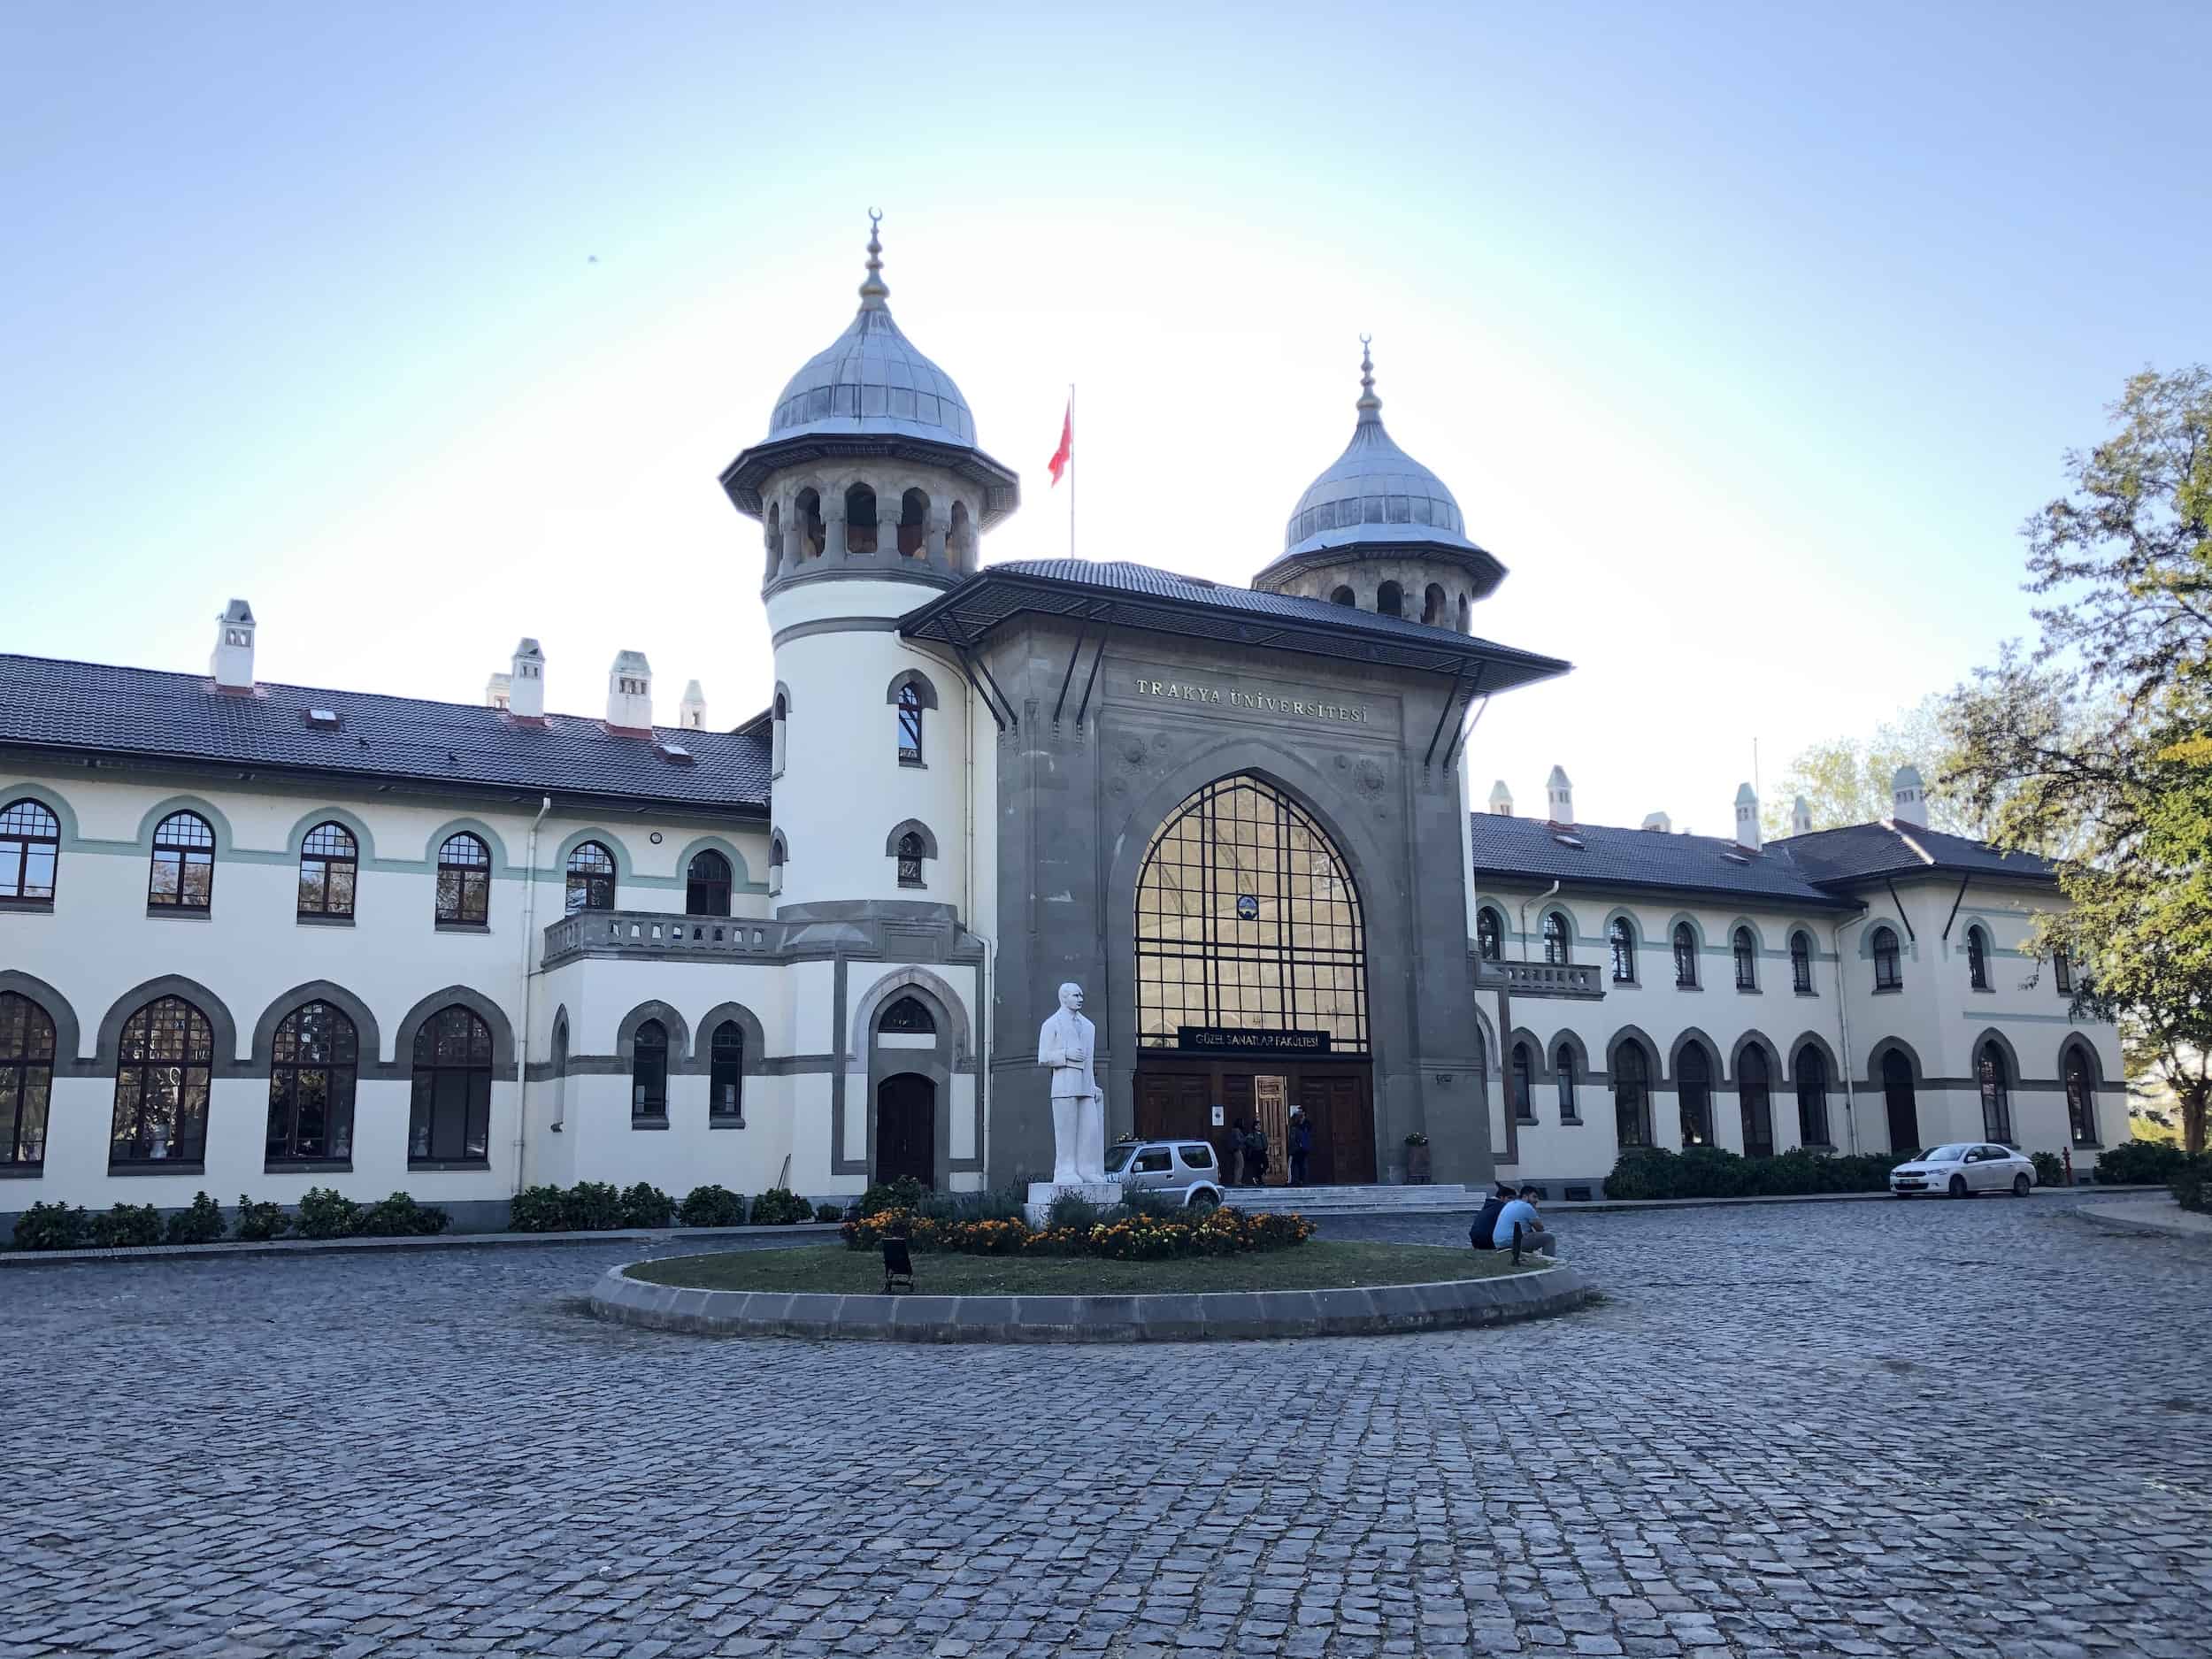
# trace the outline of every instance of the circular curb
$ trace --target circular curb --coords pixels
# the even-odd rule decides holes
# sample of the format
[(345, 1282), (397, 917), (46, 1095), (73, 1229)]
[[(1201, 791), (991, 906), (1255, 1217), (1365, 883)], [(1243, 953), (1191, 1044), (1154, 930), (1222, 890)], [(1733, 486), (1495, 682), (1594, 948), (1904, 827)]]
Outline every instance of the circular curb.
[[(2177, 1203), (2142, 1206), (2147, 1209), (2159, 1209), (2162, 1218), (2124, 1215), (2108, 1206), (2078, 1206), (2068, 1213), (2092, 1226), (2108, 1233), (2137, 1236), (2179, 1239), (2200, 1245), (2212, 1244), (2212, 1233), (2204, 1227), (2188, 1225)], [(2176, 1219), (2162, 1219), (2169, 1210)]]
[(643, 1327), (695, 1334), (937, 1342), (1113, 1342), (1243, 1340), (1386, 1334), (1486, 1325), (1554, 1316), (1580, 1308), (1598, 1294), (1591, 1281), (1570, 1264), (1494, 1278), (1371, 1287), (1212, 1293), (1071, 1295), (899, 1295), (710, 1290), (664, 1286), (627, 1277), (630, 1263), (608, 1270), (589, 1295), (590, 1309), (600, 1317)]

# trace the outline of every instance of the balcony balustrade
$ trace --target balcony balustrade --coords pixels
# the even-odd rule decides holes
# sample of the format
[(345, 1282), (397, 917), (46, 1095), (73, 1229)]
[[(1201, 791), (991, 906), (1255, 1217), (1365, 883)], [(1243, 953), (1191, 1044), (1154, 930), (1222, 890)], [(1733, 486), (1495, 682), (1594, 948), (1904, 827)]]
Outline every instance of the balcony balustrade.
[(1476, 984), (1479, 990), (1494, 992), (1502, 987), (1512, 996), (1601, 1000), (1606, 994), (1603, 964), (1558, 964), (1523, 961), (1476, 960)]
[(576, 956), (697, 956), (703, 959), (728, 960), (770, 956), (782, 949), (792, 925), (772, 920), (690, 916), (661, 912), (584, 910), (561, 918), (545, 927), (542, 965), (549, 968)]

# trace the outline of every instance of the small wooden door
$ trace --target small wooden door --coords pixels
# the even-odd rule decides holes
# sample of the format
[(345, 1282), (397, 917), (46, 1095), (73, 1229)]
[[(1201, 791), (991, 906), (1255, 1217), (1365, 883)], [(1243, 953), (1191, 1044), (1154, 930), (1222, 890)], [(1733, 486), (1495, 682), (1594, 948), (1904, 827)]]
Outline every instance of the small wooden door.
[(1367, 1079), (1359, 1075), (1321, 1074), (1302, 1076), (1298, 1082), (1298, 1102), (1314, 1126), (1314, 1149), (1310, 1179), (1317, 1185), (1371, 1184), (1376, 1179), (1372, 1117)]
[(1916, 1119), (1916, 1105), (1910, 1064), (1903, 1055), (1893, 1049), (1884, 1056), (1883, 1079), (1892, 1151), (1923, 1150)]
[(885, 1079), (878, 1087), (875, 1179), (882, 1184), (910, 1175), (926, 1187), (934, 1187), (934, 1082), (915, 1074), (900, 1074)]

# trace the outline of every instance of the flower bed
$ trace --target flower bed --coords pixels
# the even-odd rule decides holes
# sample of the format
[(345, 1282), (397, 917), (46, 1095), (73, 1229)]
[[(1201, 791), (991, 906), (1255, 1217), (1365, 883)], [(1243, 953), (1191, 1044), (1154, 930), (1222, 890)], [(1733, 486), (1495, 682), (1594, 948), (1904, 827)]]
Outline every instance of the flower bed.
[(1225, 1207), (1196, 1215), (1187, 1211), (1164, 1215), (1141, 1212), (1113, 1216), (1086, 1226), (1051, 1226), (1034, 1230), (1021, 1219), (934, 1219), (903, 1210), (890, 1210), (846, 1221), (840, 1232), (849, 1249), (875, 1250), (886, 1238), (903, 1237), (911, 1250), (989, 1256), (1090, 1256), (1118, 1260), (1155, 1260), (1275, 1250), (1302, 1244), (1314, 1234), (1314, 1225), (1300, 1215), (1248, 1213)]

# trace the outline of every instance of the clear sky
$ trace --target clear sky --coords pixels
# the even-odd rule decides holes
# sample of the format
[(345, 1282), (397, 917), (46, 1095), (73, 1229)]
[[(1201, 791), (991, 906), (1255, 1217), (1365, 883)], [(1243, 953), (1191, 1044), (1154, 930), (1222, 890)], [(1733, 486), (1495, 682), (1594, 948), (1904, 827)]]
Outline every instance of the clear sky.
[(2126, 373), (2212, 357), (2212, 179), (2202, 111), (2212, 10), (2168, 5), (1064, 7), (46, 4), (0, 9), (0, 649), (204, 671), (221, 602), (242, 594), (259, 613), (261, 678), (472, 701), (524, 633), (543, 640), (553, 709), (595, 713), (618, 649), (649, 653), (664, 722), (695, 675), (720, 725), (760, 708), (772, 679), (757, 594), (760, 533), (721, 496), (717, 472), (764, 431), (781, 382), (850, 318), (870, 204), (885, 209), (886, 275), (902, 327), (964, 388), (985, 448), (1023, 473), (1025, 508), (986, 541), (987, 560), (1064, 553), (1067, 501), (1045, 476), (1068, 381), (1079, 383), (1079, 550), (1242, 582), (1279, 550), (1290, 507), (1348, 437), (1364, 330), (1393, 435), (1443, 478), (1509, 574), (1476, 630), (1577, 663), (1568, 680), (1497, 699), (1473, 739), (1473, 795), (1505, 776), (1527, 810), (1555, 760), (1573, 775), (1582, 819), (1724, 829), (1757, 738), (1768, 783), (1806, 742), (1867, 730), (2028, 629), (2017, 525), (2062, 485), (2062, 450), (2094, 439)]

